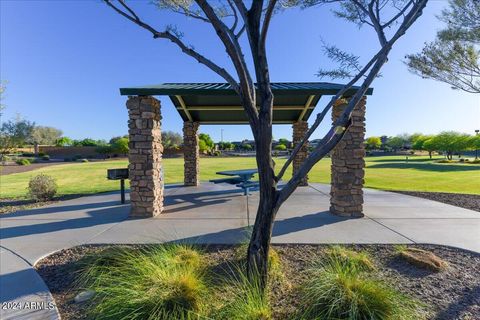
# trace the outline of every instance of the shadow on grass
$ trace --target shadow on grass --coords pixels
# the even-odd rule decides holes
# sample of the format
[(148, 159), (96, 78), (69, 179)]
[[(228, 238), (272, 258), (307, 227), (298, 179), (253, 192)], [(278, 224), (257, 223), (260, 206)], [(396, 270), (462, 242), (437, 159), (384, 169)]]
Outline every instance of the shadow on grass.
[[(379, 162), (383, 163), (396, 162), (401, 162), (405, 163), (407, 158), (403, 157), (392, 159), (380, 159), (370, 160), (374, 157), (368, 157), (366, 158), (365, 158), (367, 162)], [(433, 159), (425, 158), (421, 158), (417, 159), (416, 157), (410, 157), (409, 155), (408, 160), (410, 162), (431, 162), (445, 159), (443, 157), (439, 158), (431, 158)]]
[(402, 163), (385, 163), (370, 165), (367, 166), (367, 168), (383, 169), (411, 169), (427, 171), (440, 172), (451, 172), (455, 171), (459, 172), (464, 171), (480, 171), (480, 166), (472, 165), (462, 165), (440, 164), (435, 164), (429, 163), (427, 164), (410, 162), (406, 163), (405, 161)]

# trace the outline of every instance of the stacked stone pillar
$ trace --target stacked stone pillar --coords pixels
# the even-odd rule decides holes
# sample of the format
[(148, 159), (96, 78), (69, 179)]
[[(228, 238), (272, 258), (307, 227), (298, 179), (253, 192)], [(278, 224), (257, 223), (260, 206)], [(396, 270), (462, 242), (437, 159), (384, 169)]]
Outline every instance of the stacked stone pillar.
[(198, 135), (199, 123), (195, 122), (188, 121), (184, 122), (183, 131), (184, 164), (184, 186), (199, 186), (199, 140)]
[[(297, 121), (292, 125), (293, 131), (293, 145), (296, 146), (302, 139), (305, 135), (308, 130), (308, 123), (305, 121)], [(293, 175), (300, 169), (300, 167), (307, 157), (308, 155), (308, 142), (306, 142), (299, 151), (293, 160)], [(300, 182), (299, 186), (308, 186), (308, 176), (305, 176)]]
[(162, 160), (163, 146), (161, 140), (161, 123), (160, 102), (156, 99), (150, 96), (131, 96), (126, 103), (128, 109), (129, 119), (128, 123), (129, 129), (129, 175), (131, 190), (130, 194), (131, 204), (131, 210), (130, 215), (136, 217), (152, 217), (161, 213), (163, 209), (163, 200), (164, 182)]
[[(331, 213), (342, 216), (355, 217), (363, 217), (363, 187), (364, 183), (365, 151), (364, 143), (365, 133), (365, 123), (366, 97), (363, 97), (361, 101), (355, 106), (352, 116), (352, 123), (348, 130), (341, 141), (333, 150), (331, 156), (332, 163), (331, 168), (331, 204), (330, 209)], [(341, 115), (345, 108), (348, 101), (345, 99), (340, 99), (333, 105), (332, 116), (332, 120), (335, 121)]]

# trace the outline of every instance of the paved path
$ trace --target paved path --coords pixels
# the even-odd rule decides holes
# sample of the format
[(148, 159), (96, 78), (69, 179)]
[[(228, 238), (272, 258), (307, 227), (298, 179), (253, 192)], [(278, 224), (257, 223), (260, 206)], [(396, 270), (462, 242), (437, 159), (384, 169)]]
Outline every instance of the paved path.
[[(4, 304), (11, 301), (16, 310), (1, 310), (0, 319), (59, 319), (56, 310), (49, 308), (53, 300), (46, 286), (32, 267), (41, 258), (55, 251), (86, 243), (149, 243), (171, 241), (185, 241), (197, 243), (233, 243), (245, 240), (244, 228), (247, 224), (247, 212), (250, 212), (250, 223), (254, 221), (254, 212), (259, 199), (256, 192), (246, 200), (241, 191), (232, 186), (204, 184), (196, 188), (192, 187), (170, 186), (166, 187), (165, 212), (161, 216), (149, 219), (128, 219), (129, 204), (120, 205), (118, 193), (103, 194), (70, 200), (49, 206), (0, 216), (0, 301)], [(273, 233), (273, 242), (278, 243), (431, 243), (453, 246), (480, 252), (480, 213), (432, 201), (399, 194), (365, 189), (365, 218), (350, 219), (334, 216), (328, 213), (329, 201), (329, 185), (313, 184), (309, 187), (299, 188), (279, 211)]]

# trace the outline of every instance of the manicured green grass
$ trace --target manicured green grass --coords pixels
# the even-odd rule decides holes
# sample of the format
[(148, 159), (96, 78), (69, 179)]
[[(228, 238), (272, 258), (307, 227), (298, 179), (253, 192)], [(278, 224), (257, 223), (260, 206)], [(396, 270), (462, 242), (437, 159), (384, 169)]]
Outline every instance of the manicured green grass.
[[(387, 190), (398, 190), (444, 192), (475, 194), (480, 194), (480, 164), (442, 164), (431, 161), (426, 157), (410, 157), (407, 163), (404, 156), (390, 156), (388, 157), (366, 157), (366, 187)], [(89, 194), (115, 190), (119, 190), (119, 182), (106, 180), (106, 169), (127, 167), (127, 160), (66, 164), (46, 167), (31, 171), (3, 176), (0, 179), (0, 198), (22, 198), (26, 196), (28, 180), (39, 173), (43, 173), (53, 176), (57, 181), (59, 195), (80, 194)], [(200, 164), (201, 176), (202, 181), (221, 177), (214, 173), (221, 170), (249, 168), (256, 167), (255, 158), (201, 158)], [(166, 183), (181, 183), (183, 179), (183, 158), (163, 159)], [(330, 179), (330, 159), (324, 159), (315, 166), (310, 173), (310, 182), (328, 183)], [(277, 168), (284, 163), (284, 159), (276, 158)], [(291, 174), (289, 169), (286, 178)], [(436, 160), (443, 159), (437, 156)]]

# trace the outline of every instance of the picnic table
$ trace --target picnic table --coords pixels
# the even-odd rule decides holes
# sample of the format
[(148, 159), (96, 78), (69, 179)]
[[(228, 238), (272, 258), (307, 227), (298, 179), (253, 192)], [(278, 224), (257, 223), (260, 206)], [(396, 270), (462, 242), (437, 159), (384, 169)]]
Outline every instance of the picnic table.
[(259, 184), (255, 181), (251, 181), (254, 175), (258, 173), (258, 169), (243, 169), (239, 170), (234, 170), (220, 171), (215, 173), (219, 175), (229, 176), (231, 178), (226, 178), (216, 179), (210, 180), (210, 182), (217, 183), (227, 183), (234, 184), (238, 187), (242, 188), (244, 191), (244, 195), (248, 195), (251, 188), (252, 189), (257, 188)]

